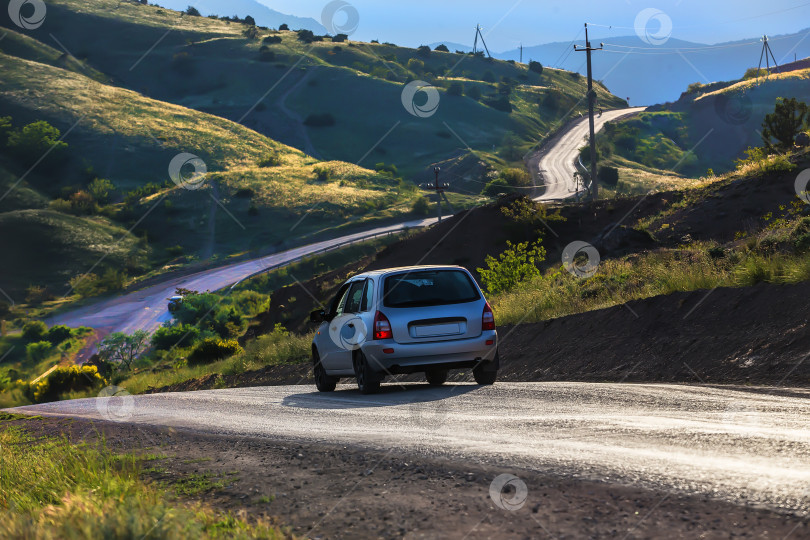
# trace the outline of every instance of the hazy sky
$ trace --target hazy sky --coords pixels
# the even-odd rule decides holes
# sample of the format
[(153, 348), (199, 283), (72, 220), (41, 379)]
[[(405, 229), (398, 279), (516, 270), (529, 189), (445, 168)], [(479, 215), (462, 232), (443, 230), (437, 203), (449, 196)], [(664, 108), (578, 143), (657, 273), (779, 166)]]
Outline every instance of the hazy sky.
[[(714, 43), (757, 36), (790, 33), (810, 27), (810, 2), (803, 0), (771, 0), (767, 1), (737, 0), (502, 0), (347, 0), (359, 13), (359, 26), (353, 38), (365, 41), (373, 39), (409, 46), (445, 41), (472, 45), (475, 24), (480, 23), (484, 29), (487, 43), (494, 52), (516, 48), (521, 41), (526, 45), (572, 40), (585, 22), (604, 25), (612, 25), (614, 29), (593, 27), (596, 38), (634, 34), (636, 16), (645, 8), (656, 8), (666, 14), (672, 22), (672, 37), (705, 43)], [(258, 0), (275, 10), (294, 15), (312, 17), (320, 22), (322, 10), (329, 0)]]

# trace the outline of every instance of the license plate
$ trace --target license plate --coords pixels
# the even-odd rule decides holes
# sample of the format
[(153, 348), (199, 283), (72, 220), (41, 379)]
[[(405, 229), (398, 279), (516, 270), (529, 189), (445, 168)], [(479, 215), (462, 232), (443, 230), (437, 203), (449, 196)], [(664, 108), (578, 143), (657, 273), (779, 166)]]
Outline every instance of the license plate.
[(447, 324), (428, 325), (420, 326), (416, 326), (413, 328), (414, 332), (414, 337), (431, 337), (457, 334), (461, 333), (461, 328), (459, 323), (451, 323)]

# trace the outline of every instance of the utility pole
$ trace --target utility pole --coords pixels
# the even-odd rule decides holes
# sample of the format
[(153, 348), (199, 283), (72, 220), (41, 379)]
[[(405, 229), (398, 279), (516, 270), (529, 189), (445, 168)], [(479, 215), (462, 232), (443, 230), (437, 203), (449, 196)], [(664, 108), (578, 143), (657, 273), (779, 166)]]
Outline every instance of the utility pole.
[(594, 117), (594, 109), (595, 93), (593, 89), (592, 67), (591, 52), (597, 50), (602, 50), (603, 44), (598, 48), (592, 48), (588, 36), (588, 26), (585, 22), (585, 26), (586, 48), (580, 48), (574, 44), (575, 51), (579, 52), (586, 51), (587, 59), (588, 99), (589, 115), (590, 139), (591, 184), (591, 197), (592, 201), (596, 201), (598, 197), (598, 188), (596, 147)]
[(521, 42), (520, 44), (520, 62), (522, 65), (523, 61), (523, 46)]
[(482, 34), (480, 25), (476, 25), (476, 32), (473, 50), (474, 54), (478, 52), (477, 45), (479, 37), (480, 35), (481, 42), (487, 54), (487, 56), (491, 58), (491, 55), (485, 42), (483, 34)]
[(767, 35), (764, 35), (762, 39), (763, 45), (757, 72), (757, 80), (759, 77), (759, 73), (761, 69), (763, 56), (764, 56), (766, 63), (766, 68), (768, 72), (768, 75), (770, 75), (770, 59), (773, 58), (775, 68), (778, 74), (779, 72), (779, 67), (777, 62), (774, 56), (771, 48), (769, 44)]
[(438, 212), (438, 221), (441, 222), (442, 218), (442, 206), (441, 202), (443, 197), (452, 213), (454, 210), (448, 198), (444, 193), (444, 190), (450, 187), (448, 183), (439, 183), (439, 174), (441, 170), (439, 166), (435, 167), (434, 166), (435, 180), (434, 184), (419, 184), (420, 188), (436, 192)]

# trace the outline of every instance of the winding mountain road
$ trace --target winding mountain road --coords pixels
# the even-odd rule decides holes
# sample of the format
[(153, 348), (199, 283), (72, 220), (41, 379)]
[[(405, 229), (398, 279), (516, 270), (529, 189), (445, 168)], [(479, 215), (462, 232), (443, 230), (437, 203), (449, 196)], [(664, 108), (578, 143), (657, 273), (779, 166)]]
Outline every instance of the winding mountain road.
[(139, 425), (163, 426), (193, 432), (222, 435), (234, 441), (244, 437), (348, 445), (377, 450), (397, 449), (399, 453), (534, 470), (681, 493), (695, 493), (740, 504), (754, 504), (802, 515), (810, 508), (810, 390), (747, 388), (651, 384), (522, 383), (498, 383), (488, 388), (466, 383), (435, 388), (422, 384), (384, 385), (381, 394), (364, 396), (353, 385), (340, 385), (335, 393), (317, 393), (313, 386), (262, 387), (72, 400), (18, 408), (15, 412), (117, 421)]
[[(586, 116), (576, 122), (568, 129), (559, 135), (546, 147), (539, 150), (527, 160), (533, 178), (541, 180), (544, 189), (543, 193), (534, 199), (538, 201), (546, 201), (567, 199), (575, 196), (577, 192), (577, 187), (574, 180), (574, 173), (578, 171), (575, 163), (578, 157), (579, 149), (587, 143), (589, 131), (589, 124), (588, 117)], [(633, 108), (605, 111), (602, 115), (595, 118), (595, 131), (600, 131), (606, 122), (617, 120), (644, 111), (644, 107)]]

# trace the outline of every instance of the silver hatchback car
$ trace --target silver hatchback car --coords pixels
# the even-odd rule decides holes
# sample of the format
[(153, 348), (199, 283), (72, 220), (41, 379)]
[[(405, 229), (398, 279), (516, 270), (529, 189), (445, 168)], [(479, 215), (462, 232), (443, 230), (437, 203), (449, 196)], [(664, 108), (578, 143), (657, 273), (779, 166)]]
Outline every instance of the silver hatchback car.
[(472, 369), (477, 384), (490, 385), (495, 382), (499, 365), (497, 334), (492, 310), (471, 274), (460, 266), (416, 266), (370, 271), (353, 277), (342, 285), (327, 309), (312, 312), (310, 319), (320, 325), (311, 345), (315, 383), (318, 390), (324, 392), (333, 391), (341, 377), (355, 377), (360, 391), (365, 394), (376, 392), (385, 376), (405, 373), (424, 372), (430, 385), (441, 385), (446, 381), (449, 369)]

